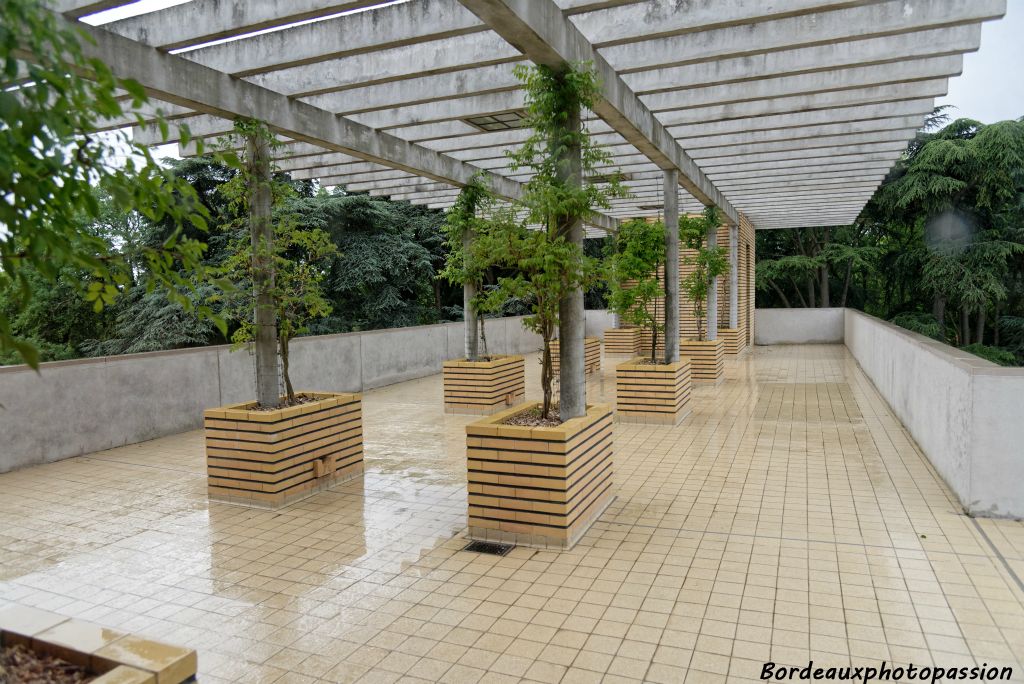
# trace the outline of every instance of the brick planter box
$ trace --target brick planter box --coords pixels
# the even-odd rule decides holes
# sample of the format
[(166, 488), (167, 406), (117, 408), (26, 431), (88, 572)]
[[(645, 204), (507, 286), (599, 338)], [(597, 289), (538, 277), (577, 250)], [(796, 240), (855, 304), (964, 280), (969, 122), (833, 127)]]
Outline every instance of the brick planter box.
[(741, 353), (746, 350), (745, 338), (741, 329), (735, 328), (720, 328), (718, 331), (718, 338), (724, 341), (727, 355), (731, 357), (737, 356)]
[[(585, 343), (585, 373), (589, 374), (600, 370), (601, 362), (601, 342), (600, 338), (594, 337), (586, 337), (584, 341)], [(551, 343), (552, 365), (554, 374), (559, 374), (560, 370), (559, 347), (559, 340), (555, 339)]]
[(525, 394), (525, 361), (522, 355), (496, 355), (485, 361), (452, 360), (443, 363), (443, 382), (445, 413), (489, 414), (521, 402)]
[(97, 678), (92, 680), (93, 684), (178, 684), (193, 680), (197, 670), (197, 658), (195, 650), (165, 644), (109, 629), (87, 622), (66, 617), (28, 606), (12, 605), (0, 611), (0, 647), (20, 645), (40, 655), (59, 658), (84, 669)]
[(605, 353), (609, 355), (625, 355), (631, 357), (635, 356), (639, 351), (641, 332), (640, 328), (613, 328), (605, 331), (604, 336)]
[(714, 340), (697, 341), (693, 340), (680, 340), (680, 356), (689, 358), (691, 363), (691, 375), (694, 382), (718, 383), (724, 379), (725, 342), (721, 338)]
[(256, 402), (247, 402), (204, 411), (209, 499), (218, 501), (273, 509), (289, 504), (358, 475), (363, 471), (363, 448), (360, 394), (303, 392), (318, 398), (316, 402), (270, 411), (255, 411)]
[(648, 357), (638, 357), (616, 366), (616, 415), (621, 422), (676, 425), (690, 413), (690, 396), (691, 392), (690, 359), (684, 359), (672, 364), (656, 364), (644, 363)]
[(577, 542), (613, 499), (612, 488), (613, 467), (612, 412), (609, 405), (590, 405), (585, 416), (569, 420), (556, 427), (522, 427), (502, 424), (509, 417), (539, 404), (531, 403), (509, 409), (467, 425), (467, 460), (469, 501), (468, 520), (470, 537), (479, 540), (496, 541), (546, 548), (569, 549)]

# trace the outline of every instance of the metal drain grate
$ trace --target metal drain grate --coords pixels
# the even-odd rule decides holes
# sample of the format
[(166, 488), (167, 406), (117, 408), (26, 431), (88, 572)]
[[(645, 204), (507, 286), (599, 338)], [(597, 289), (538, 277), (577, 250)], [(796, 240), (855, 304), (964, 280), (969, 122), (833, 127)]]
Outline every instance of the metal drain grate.
[(472, 541), (462, 550), (492, 555), (505, 556), (516, 546), (512, 544), (506, 544), (494, 542), (476, 541)]

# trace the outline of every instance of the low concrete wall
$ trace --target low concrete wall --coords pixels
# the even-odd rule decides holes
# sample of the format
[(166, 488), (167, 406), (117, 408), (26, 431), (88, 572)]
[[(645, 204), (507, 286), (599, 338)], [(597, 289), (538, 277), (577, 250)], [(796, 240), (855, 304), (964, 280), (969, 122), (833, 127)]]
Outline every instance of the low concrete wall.
[(842, 343), (844, 338), (844, 308), (793, 308), (791, 309), (755, 309), (755, 345)]
[(985, 360), (855, 310), (845, 310), (844, 344), (970, 514), (997, 517), (1024, 517), (1024, 407), (1024, 368), (1002, 368)]
[[(28, 465), (48, 462), (198, 428), (203, 409), (253, 398), (255, 381), (252, 355), (243, 349), (232, 353), (229, 347), (221, 346), (49, 363), (43, 364), (39, 374), (24, 366), (0, 367), (0, 473)], [(362, 391), (440, 372), (443, 361), (463, 355), (464, 325), (456, 323), (300, 338), (292, 344), (292, 377), (295, 388), (328, 391)], [(520, 317), (487, 320), (486, 329), (491, 353), (527, 353), (540, 349), (540, 337), (524, 329)], [(587, 311), (587, 334), (602, 333), (608, 316), (604, 311)]]

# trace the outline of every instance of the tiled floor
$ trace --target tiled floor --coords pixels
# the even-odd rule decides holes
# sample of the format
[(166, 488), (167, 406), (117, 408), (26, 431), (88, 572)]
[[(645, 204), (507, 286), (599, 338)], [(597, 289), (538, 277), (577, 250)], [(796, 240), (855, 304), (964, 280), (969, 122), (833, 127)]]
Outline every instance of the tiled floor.
[[(464, 417), (443, 414), (439, 375), (365, 394), (366, 477), (274, 513), (206, 502), (201, 433), (189, 433), (0, 476), (0, 605), (16, 601), (199, 649), (201, 682), (596, 681), (708, 682), (757, 680), (763, 663), (877, 666), (882, 661), (956, 667), (985, 663), (1013, 665), (1016, 681), (1024, 652), (1024, 525), (1013, 521), (973, 520), (961, 514), (953, 498), (842, 346), (765, 347), (728, 364), (725, 384), (695, 389), (693, 414), (677, 427), (616, 425), (616, 501), (574, 550), (564, 553), (518, 548), (505, 558), (465, 553)], [(612, 400), (614, 362), (606, 359), (604, 372), (591, 383), (592, 400)], [(528, 396), (537, 397), (537, 365), (528, 361)]]

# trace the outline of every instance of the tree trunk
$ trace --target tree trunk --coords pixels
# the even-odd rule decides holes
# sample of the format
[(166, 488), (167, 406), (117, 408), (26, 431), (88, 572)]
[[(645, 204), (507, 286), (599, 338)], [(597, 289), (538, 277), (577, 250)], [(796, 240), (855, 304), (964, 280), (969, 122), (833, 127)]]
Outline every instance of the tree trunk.
[[(706, 323), (707, 340), (716, 340), (719, 322), (718, 309), (718, 276), (708, 279), (707, 310), (707, 325)], [(708, 231), (706, 238), (708, 250), (717, 249), (717, 236), (718, 226), (712, 226)]]
[(480, 330), (480, 339), (483, 349), (483, 353), (484, 357), (489, 359), (490, 357), (488, 349), (485, 325), (485, 316), (481, 314), (478, 314), (478, 318)]
[(946, 339), (945, 334), (945, 317), (946, 301), (945, 297), (940, 296), (936, 296), (933, 301), (933, 307), (932, 312), (934, 317), (937, 321), (939, 326), (940, 332), (943, 336), (943, 339)]
[(994, 336), (993, 345), (999, 348), (1000, 344), (1000, 307), (996, 305), (994, 314), (993, 327)]
[(979, 344), (984, 344), (984, 334), (986, 319), (986, 309), (982, 307), (978, 312), (976, 324), (977, 324), (974, 340)]
[[(473, 362), (478, 360), (479, 356), (477, 332), (477, 313), (475, 309), (474, 302), (477, 292), (477, 282), (468, 281), (463, 284), (464, 331), (465, 337), (465, 352), (467, 360)], [(463, 258), (468, 260), (468, 255), (472, 246), (473, 236), (471, 231), (467, 230), (463, 234)]]
[(271, 179), (269, 146), (267, 140), (258, 133), (248, 135), (246, 142), (247, 170), (249, 178), (249, 223), (251, 243), (255, 304), (254, 310), (256, 378), (257, 400), (260, 406), (272, 408), (280, 405), (278, 370), (278, 341), (275, 304), (272, 292), (274, 285), (274, 276), (272, 252), (273, 242)]
[(969, 314), (966, 306), (962, 306), (960, 312), (961, 316), (960, 335), (960, 346), (967, 346), (971, 343), (970, 340)]
[(802, 307), (807, 308), (808, 304), (800, 288), (795, 281), (790, 278), (790, 282), (794, 289), (798, 297)]
[[(829, 268), (827, 261), (819, 267), (820, 285), (820, 299), (822, 308), (830, 308), (830, 297)], [(823, 244), (827, 247), (831, 239), (831, 229), (827, 227), (824, 230)]]
[(786, 308), (792, 308), (790, 303), (784, 292), (774, 281), (769, 281), (785, 305)]
[(542, 417), (547, 418), (550, 416), (552, 397), (552, 385), (553, 371), (551, 351), (551, 340), (552, 330), (546, 326), (542, 331), (543, 346), (542, 351), (542, 369), (541, 374), (542, 394), (543, 398), (542, 405)]
[(808, 276), (807, 281), (807, 304), (808, 308), (814, 308), (817, 300), (816, 294), (815, 281), (814, 276)]
[(850, 282), (851, 282), (853, 260), (852, 258), (848, 260), (841, 299), (841, 307), (846, 307)]
[(282, 373), (285, 386), (287, 399), (289, 404), (294, 404), (296, 400), (295, 393), (290, 379), (289, 364), (289, 341), (287, 336), (283, 334), (280, 337), (280, 354), (282, 369)]

